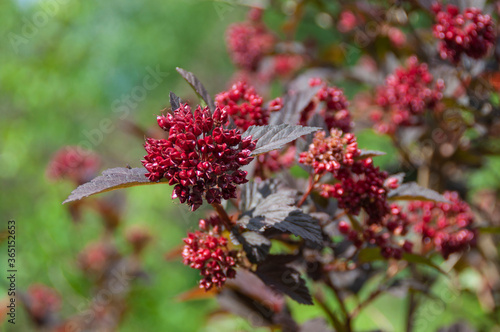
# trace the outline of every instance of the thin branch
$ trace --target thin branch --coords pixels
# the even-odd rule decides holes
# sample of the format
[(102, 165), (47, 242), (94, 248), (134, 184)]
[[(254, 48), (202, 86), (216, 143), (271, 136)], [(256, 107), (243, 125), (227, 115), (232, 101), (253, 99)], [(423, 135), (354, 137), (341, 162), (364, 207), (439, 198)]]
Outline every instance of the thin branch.
[(332, 282), (329, 278), (325, 280), (326, 285), (330, 288), (331, 288), (338, 302), (339, 302), (340, 308), (345, 318), (345, 324), (346, 330), (347, 332), (351, 332), (352, 331), (351, 326), (351, 321), (349, 313), (345, 304), (341, 296), (340, 297), (340, 292)]
[(317, 302), (320, 307), (325, 313), (330, 320), (336, 331), (343, 331), (345, 330), (341, 322), (334, 313), (323, 300), (319, 295), (315, 294), (314, 297), (315, 301)]
[(215, 203), (212, 204), (212, 206), (218, 214), (222, 221), (226, 229), (229, 231), (232, 229), (232, 223), (227, 213), (221, 204)]

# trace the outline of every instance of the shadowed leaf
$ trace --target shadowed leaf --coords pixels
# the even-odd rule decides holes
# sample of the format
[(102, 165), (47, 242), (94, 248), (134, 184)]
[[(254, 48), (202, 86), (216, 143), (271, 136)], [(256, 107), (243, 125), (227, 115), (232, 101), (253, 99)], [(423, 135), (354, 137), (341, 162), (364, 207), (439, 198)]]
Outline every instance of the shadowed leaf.
[(264, 261), (269, 252), (271, 245), (270, 240), (260, 234), (256, 232), (250, 231), (237, 236), (237, 240), (242, 244), (244, 251), (245, 251), (250, 262), (255, 264)]
[(260, 232), (272, 227), (283, 232), (288, 232), (301, 237), (318, 243), (322, 243), (322, 235), (320, 227), (317, 221), (310, 215), (303, 212), (298, 208), (294, 206), (296, 198), (296, 191), (291, 189), (283, 188), (278, 189), (278, 184), (274, 181), (268, 181), (259, 184), (251, 183), (246, 184), (242, 192), (242, 202), (241, 206), (243, 212), (238, 223), (250, 230)]
[(180, 106), (181, 100), (176, 94), (172, 92), (171, 91), (169, 96), (170, 98), (170, 102), (172, 109), (173, 110), (178, 109)]
[(419, 186), (416, 182), (408, 182), (400, 185), (397, 189), (393, 190), (388, 193), (388, 200), (408, 200), (431, 201), (449, 203), (449, 201), (442, 195), (433, 190)]
[(386, 153), (382, 151), (372, 150), (367, 150), (361, 149), (361, 154), (356, 158), (359, 159), (364, 159), (371, 158), (373, 157), (386, 155)]
[(183, 69), (179, 67), (175, 68), (183, 78), (190, 84), (193, 89), (197, 94), (208, 106), (212, 112), (215, 110), (215, 105), (213, 100), (202, 83), (201, 82), (194, 74)]
[(258, 139), (255, 150), (252, 153), (253, 156), (281, 148), (284, 145), (295, 140), (300, 137), (314, 132), (322, 128), (316, 127), (308, 127), (296, 125), (283, 124), (279, 125), (255, 126), (249, 127), (242, 135), (242, 137), (252, 136), (252, 139)]
[(157, 184), (157, 182), (150, 181), (145, 175), (145, 168), (119, 168), (114, 168), (103, 171), (102, 175), (95, 178), (91, 181), (77, 187), (63, 203), (63, 204), (77, 200), (96, 194), (123, 188), (131, 187), (135, 186)]
[(289, 261), (294, 259), (294, 256), (280, 255), (272, 255), (267, 258), (265, 262), (259, 265), (255, 273), (266, 285), (270, 286), (280, 292), (287, 295), (299, 303), (303, 304), (312, 305), (313, 303), (311, 296), (305, 282), (301, 277), (298, 271), (286, 265)]
[(272, 125), (287, 124), (294, 125), (299, 122), (301, 112), (306, 108), (320, 88), (321, 87), (315, 87), (300, 91), (294, 94), (290, 94), (286, 95), (283, 99), (283, 105), (282, 109), (278, 112), (272, 113), (270, 119), (269, 124)]

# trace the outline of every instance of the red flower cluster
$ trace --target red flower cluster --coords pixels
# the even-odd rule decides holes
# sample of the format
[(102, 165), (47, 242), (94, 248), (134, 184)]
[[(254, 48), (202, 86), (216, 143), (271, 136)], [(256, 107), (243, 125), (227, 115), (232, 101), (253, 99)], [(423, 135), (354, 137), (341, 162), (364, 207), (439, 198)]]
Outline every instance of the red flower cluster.
[(127, 241), (133, 248), (135, 253), (140, 253), (152, 239), (151, 233), (147, 230), (141, 227), (137, 226), (133, 226), (126, 230), (126, 235), (125, 237)]
[(478, 8), (466, 8), (462, 15), (456, 6), (452, 5), (448, 5), (444, 11), (442, 4), (434, 4), (432, 8), (436, 16), (436, 23), (433, 29), (435, 37), (441, 40), (439, 47), (440, 56), (444, 59), (448, 59), (455, 63), (459, 63), (462, 53), (470, 57), (476, 59), (484, 57), (489, 51), (495, 43), (495, 31), (494, 22), (489, 15), (484, 15)]
[(248, 85), (242, 81), (238, 81), (227, 91), (219, 93), (216, 97), (216, 104), (221, 108), (225, 108), (225, 109), (233, 119), (237, 127), (244, 131), (253, 125), (259, 126), (268, 124), (269, 116), (271, 111), (275, 111), (281, 109), (281, 99), (276, 99), (271, 102), (268, 107), (263, 106), (263, 98), (257, 94), (254, 87)]
[(309, 85), (313, 86), (322, 85), (321, 88), (307, 107), (302, 111), (299, 124), (303, 125), (307, 125), (307, 122), (317, 108), (322, 107), (319, 112), (319, 113), (324, 119), (329, 130), (335, 128), (339, 129), (345, 132), (350, 132), (352, 129), (352, 124), (350, 112), (348, 110), (349, 103), (343, 93), (343, 90), (335, 87), (330, 87), (325, 83), (317, 79), (312, 79)]
[(350, 213), (357, 216), (362, 208), (368, 215), (367, 225), (380, 223), (390, 210), (387, 201), (387, 194), (388, 190), (385, 186), (385, 181), (388, 177), (388, 174), (379, 170), (379, 168), (374, 166), (371, 158), (355, 161), (352, 166), (340, 168), (334, 176), (340, 182), (333, 185), (327, 184), (322, 185), (322, 196), (327, 197), (332, 197), (337, 199), (339, 207), (345, 209)]
[(300, 69), (302, 68), (305, 62), (305, 58), (301, 55), (297, 54), (278, 54), (273, 57), (273, 76), (278, 77), (282, 77), (286, 78), (292, 75)]
[(264, 179), (269, 178), (272, 174), (291, 167), (295, 161), (296, 149), (294, 145), (289, 145), (288, 149), (283, 152), (279, 150), (273, 150), (267, 153), (261, 154), (257, 157), (257, 161), (254, 172), (254, 177), (259, 177), (260, 179)]
[(309, 150), (300, 154), (299, 159), (300, 163), (312, 166), (316, 174), (323, 174), (326, 172), (330, 172), (334, 174), (340, 169), (341, 165), (350, 166), (354, 164), (354, 159), (360, 155), (356, 138), (353, 134), (348, 133), (344, 135), (341, 130), (332, 129), (330, 132), (330, 137), (325, 138), (326, 134), (323, 130), (316, 132), (313, 142), (309, 147)]
[(215, 226), (213, 231), (208, 233), (197, 231), (194, 233), (188, 233), (188, 237), (184, 239), (185, 245), (182, 253), (184, 265), (188, 265), (192, 268), (200, 270), (200, 274), (203, 278), (200, 282), (200, 288), (211, 289), (214, 285), (220, 289), (228, 278), (234, 278), (236, 273), (235, 269), (236, 263), (236, 252), (227, 250), (227, 238), (217, 235), (220, 222), (217, 217), (213, 217), (207, 220), (200, 220), (200, 228), (207, 232), (210, 226)]
[(367, 225), (362, 225), (363, 230), (359, 231), (353, 229), (346, 221), (340, 221), (338, 227), (340, 232), (346, 236), (353, 244), (359, 248), (366, 243), (380, 247), (382, 256), (389, 258), (401, 259), (403, 252), (412, 252), (413, 244), (407, 240), (400, 239), (407, 234), (410, 223), (407, 216), (397, 204), (391, 204), (389, 212), (380, 223)]
[(78, 259), (79, 265), (82, 270), (98, 276), (105, 272), (106, 268), (108, 268), (110, 264), (116, 256), (117, 254), (114, 249), (110, 246), (103, 242), (98, 242), (89, 244), (86, 248), (79, 253)]
[(236, 198), (236, 185), (248, 182), (246, 176), (248, 172), (238, 169), (252, 161), (251, 153), (255, 148), (255, 142), (249, 137), (242, 139), (239, 130), (232, 130), (224, 129), (223, 125), (228, 122), (228, 112), (217, 107), (213, 115), (209, 109), (198, 107), (192, 114), (190, 106), (184, 103), (172, 113), (157, 118), (159, 126), (169, 133), (168, 139), (158, 139), (147, 138), (145, 146), (147, 154), (142, 162), (148, 172), (146, 176), (152, 181), (158, 181), (164, 178), (168, 181), (170, 185), (175, 185), (172, 198), (178, 198), (182, 203), (187, 202), (191, 207), (193, 211), (200, 207), (203, 202), (203, 197), (209, 203), (220, 203), (222, 199)]
[(61, 306), (61, 300), (59, 294), (57, 294), (55, 290), (51, 288), (41, 284), (34, 284), (29, 287), (26, 293), (26, 306), (29, 313), (38, 324), (43, 324), (47, 319), (51, 319), (47, 316), (58, 311), (59, 311)]
[(226, 42), (229, 53), (232, 60), (237, 66), (250, 71), (255, 71), (264, 56), (272, 52), (275, 44), (275, 37), (260, 20), (261, 19), (260, 15), (251, 16), (254, 11), (250, 11), (250, 22), (237, 23), (230, 26), (227, 31)]
[(441, 254), (446, 259), (453, 253), (464, 251), (471, 246), (475, 245), (476, 235), (475, 231), (468, 228), (474, 221), (474, 217), (467, 203), (461, 200), (457, 192), (445, 192), (444, 197), (451, 203), (415, 201), (409, 204), (408, 208), (410, 221), (414, 223), (416, 232), (422, 235), (422, 243), (425, 249), (429, 249), (435, 247)]
[(379, 88), (377, 92), (376, 103), (384, 109), (384, 112), (378, 111), (373, 112), (371, 116), (372, 120), (376, 122), (375, 128), (379, 131), (385, 133), (394, 133), (398, 126), (412, 126), (420, 124), (422, 119), (421, 115), (428, 109), (433, 109), (442, 97), (442, 92), (444, 89), (444, 82), (440, 79), (433, 83), (433, 77), (428, 70), (427, 64), (420, 64), (414, 55), (407, 60), (406, 68), (400, 68), (396, 70), (394, 74), (388, 76), (385, 85)]
[(66, 179), (73, 181), (78, 184), (82, 184), (92, 179), (99, 167), (100, 163), (99, 157), (92, 152), (78, 147), (68, 146), (59, 150), (52, 158), (47, 168), (47, 176), (51, 179), (55, 180)]

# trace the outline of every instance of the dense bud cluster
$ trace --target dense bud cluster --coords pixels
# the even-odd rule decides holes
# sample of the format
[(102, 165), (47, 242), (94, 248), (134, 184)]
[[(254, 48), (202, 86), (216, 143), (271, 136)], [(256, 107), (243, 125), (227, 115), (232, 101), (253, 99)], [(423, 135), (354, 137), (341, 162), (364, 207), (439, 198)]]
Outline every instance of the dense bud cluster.
[(312, 166), (316, 174), (322, 174), (326, 172), (336, 173), (342, 165), (350, 166), (354, 164), (354, 159), (360, 155), (355, 135), (349, 133), (343, 134), (341, 130), (331, 129), (329, 137), (325, 137), (326, 133), (323, 131), (317, 131), (312, 143), (309, 147), (309, 150), (300, 154), (299, 159), (300, 163)]
[(241, 166), (246, 165), (252, 161), (251, 153), (255, 148), (255, 143), (250, 137), (242, 138), (239, 130), (224, 129), (223, 125), (227, 123), (228, 119), (227, 111), (217, 108), (212, 116), (210, 109), (198, 107), (192, 114), (190, 106), (183, 104), (179, 108), (164, 116), (158, 116), (157, 120), (160, 127), (169, 133), (168, 139), (158, 139), (147, 138), (145, 146), (147, 154), (142, 162), (148, 172), (146, 176), (152, 181), (167, 180), (170, 185), (175, 185), (172, 198), (178, 198), (182, 203), (186, 202), (195, 211), (203, 202), (203, 197), (209, 204), (220, 203), (222, 199), (236, 198), (236, 185), (248, 182), (246, 176), (248, 172), (240, 170)]
[(414, 55), (407, 60), (406, 68), (400, 68), (396, 70), (394, 74), (388, 76), (385, 85), (379, 88), (377, 92), (376, 103), (384, 109), (384, 111), (377, 111), (372, 113), (372, 120), (376, 122), (376, 129), (381, 132), (386, 133), (393, 133), (400, 126), (410, 126), (419, 125), (422, 120), (421, 116), (426, 110), (435, 108), (438, 102), (442, 97), (442, 92), (444, 89), (444, 82), (440, 79), (433, 83), (433, 76), (429, 73), (427, 65), (424, 63), (420, 64)]
[(440, 56), (444, 59), (448, 59), (455, 63), (459, 62), (463, 53), (470, 57), (476, 59), (484, 57), (489, 51), (495, 43), (495, 30), (494, 23), (491, 17), (482, 13), (480, 9), (474, 8), (467, 8), (462, 14), (455, 5), (448, 5), (445, 10), (441, 4), (435, 4), (432, 8), (436, 16), (436, 23), (433, 29), (435, 37), (441, 40), (439, 46), (439, 50)]
[(237, 23), (230, 26), (227, 31), (226, 42), (229, 53), (232, 60), (237, 66), (250, 71), (255, 71), (264, 56), (272, 52), (275, 44), (275, 38), (273, 35), (260, 20), (260, 15), (255, 15), (251, 10), (250, 15), (250, 21), (248, 22)]
[(221, 109), (223, 108), (227, 111), (234, 121), (237, 127), (244, 131), (253, 125), (261, 126), (269, 124), (268, 123), (270, 112), (281, 109), (281, 103), (280, 99), (275, 99), (270, 103), (268, 108), (263, 105), (263, 98), (257, 94), (254, 87), (248, 85), (244, 82), (238, 81), (227, 91), (219, 93), (216, 97), (216, 103)]
[(66, 179), (73, 181), (78, 184), (82, 184), (92, 179), (99, 167), (100, 163), (99, 157), (90, 151), (79, 148), (80, 147), (67, 146), (58, 151), (51, 160), (47, 168), (47, 176), (51, 179), (55, 180)]
[(134, 226), (129, 228), (126, 232), (125, 237), (127, 241), (133, 248), (135, 253), (140, 253), (152, 239), (151, 233), (147, 230), (138, 226)]
[(361, 225), (362, 229), (358, 231), (354, 229), (345, 221), (340, 221), (338, 227), (340, 232), (346, 236), (353, 244), (359, 248), (364, 244), (374, 245), (379, 246), (383, 257), (388, 258), (401, 259), (404, 252), (412, 252), (413, 244), (409, 241), (402, 238), (407, 235), (410, 222), (407, 216), (397, 204), (391, 204), (388, 214), (378, 223)]
[(192, 268), (200, 270), (200, 274), (203, 278), (200, 282), (200, 287), (209, 290), (214, 286), (218, 287), (222, 287), (227, 278), (234, 278), (236, 273), (235, 269), (236, 263), (236, 252), (228, 250), (227, 245), (228, 240), (222, 236), (215, 236), (212, 232), (207, 234), (199, 231), (193, 233), (188, 233), (188, 237), (184, 239), (185, 245), (182, 253), (184, 265), (188, 265)]
[(81, 269), (89, 273), (97, 275), (101, 275), (106, 269), (112, 261), (117, 254), (113, 248), (107, 244), (103, 242), (98, 242), (96, 243), (91, 243), (80, 252), (78, 256), (78, 262)]
[(339, 207), (345, 209), (350, 213), (357, 216), (362, 208), (368, 215), (367, 224), (380, 223), (389, 211), (389, 207), (387, 201), (387, 195), (388, 189), (384, 186), (385, 180), (389, 177), (387, 173), (379, 170), (379, 168), (374, 166), (371, 158), (361, 160), (355, 161), (351, 167), (341, 167), (335, 175), (335, 178), (340, 181), (332, 185), (328, 184), (322, 185), (322, 196), (327, 197), (332, 197), (337, 199)]
[(453, 253), (463, 251), (475, 244), (476, 236), (475, 231), (469, 228), (475, 219), (467, 203), (461, 200), (456, 192), (445, 192), (444, 196), (450, 203), (437, 202), (417, 201), (411, 202), (408, 207), (409, 217), (417, 233), (422, 234), (422, 243), (425, 249), (431, 249), (433, 246), (446, 259)]
[(257, 161), (253, 175), (258, 178), (263, 179), (269, 178), (272, 174), (291, 167), (295, 162), (296, 150), (295, 146), (291, 145), (284, 152), (277, 150), (273, 150), (267, 153), (261, 154), (257, 157)]
[(26, 295), (26, 306), (29, 313), (34, 320), (39, 324), (43, 324), (49, 318), (50, 314), (54, 313), (60, 310), (61, 306), (61, 299), (55, 290), (51, 288), (41, 284), (35, 284), (30, 286), (27, 290)]
[(311, 86), (315, 86), (322, 85), (315, 97), (301, 113), (299, 124), (303, 125), (307, 125), (307, 122), (311, 117), (317, 108), (320, 106), (319, 113), (323, 118), (329, 130), (334, 128), (339, 129), (345, 132), (350, 132), (352, 128), (351, 114), (348, 110), (349, 103), (344, 95), (343, 90), (335, 87), (330, 87), (325, 83), (318, 79), (313, 79), (309, 82)]
[(281, 77), (286, 78), (292, 75), (304, 66), (305, 60), (303, 56), (298, 54), (278, 54), (273, 57), (273, 73), (275, 77)]

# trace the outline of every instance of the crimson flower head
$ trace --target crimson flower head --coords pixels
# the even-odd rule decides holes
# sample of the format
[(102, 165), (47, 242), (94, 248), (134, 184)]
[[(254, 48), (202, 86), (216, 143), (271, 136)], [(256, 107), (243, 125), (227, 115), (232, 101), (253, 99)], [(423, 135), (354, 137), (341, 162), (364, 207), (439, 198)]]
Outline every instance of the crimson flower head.
[(337, 199), (339, 207), (354, 215), (358, 215), (362, 209), (368, 214), (367, 224), (379, 224), (390, 211), (387, 199), (388, 188), (386, 186), (387, 173), (374, 166), (371, 158), (366, 159), (357, 160), (349, 167), (341, 167), (334, 176), (339, 182), (332, 184), (323, 184), (321, 195), (327, 198), (332, 197)]
[(268, 123), (270, 113), (268, 109), (263, 106), (263, 98), (259, 96), (253, 87), (248, 85), (244, 81), (239, 81), (232, 85), (232, 87), (227, 91), (219, 93), (215, 98), (217, 106), (225, 109), (233, 119), (237, 127), (244, 131), (253, 125), (267, 125)]
[(228, 250), (227, 246), (228, 240), (224, 237), (197, 231), (194, 233), (188, 233), (188, 237), (184, 239), (185, 245), (182, 253), (183, 259), (183, 263), (195, 269), (199, 269), (200, 273), (203, 278), (200, 282), (200, 287), (209, 290), (214, 286), (221, 288), (228, 278), (234, 278), (236, 274), (234, 267), (236, 266), (236, 252)]
[(243, 22), (234, 24), (229, 27), (226, 34), (226, 41), (229, 54), (232, 60), (238, 67), (251, 71), (257, 70), (261, 60), (274, 49), (275, 42), (275, 38), (271, 32), (269, 32), (265, 25), (261, 22), (259, 17), (259, 21)]
[(238, 129), (227, 130), (223, 127), (228, 121), (228, 114), (226, 110), (217, 107), (213, 115), (207, 107), (202, 109), (199, 105), (193, 114), (189, 105), (182, 103), (179, 108), (166, 115), (157, 116), (157, 120), (160, 127), (168, 132), (168, 139), (160, 139), (146, 138), (145, 149), (147, 153), (142, 162), (147, 171), (146, 176), (152, 181), (159, 181), (165, 179), (171, 185), (175, 185), (172, 198), (178, 198), (183, 203), (190, 205), (193, 211), (200, 207), (204, 198), (209, 204), (220, 203), (222, 199), (236, 198), (236, 185), (246, 183), (247, 172), (240, 170), (240, 167), (246, 165), (252, 161), (251, 153), (255, 148), (255, 142), (250, 137), (242, 138)]
[(470, 228), (474, 221), (474, 216), (468, 204), (461, 200), (457, 192), (448, 192), (444, 192), (444, 197), (451, 203), (437, 202), (429, 202), (419, 201), (411, 202), (408, 207), (409, 212), (408, 215), (414, 225), (416, 232), (422, 234), (422, 242), (424, 246), (430, 248), (434, 247), (446, 259), (453, 253), (464, 251), (471, 246), (475, 245), (476, 238), (476, 234), (474, 230)]
[(444, 89), (444, 83), (441, 79), (433, 83), (433, 76), (428, 70), (427, 64), (423, 63), (419, 63), (417, 57), (413, 56), (407, 59), (406, 68), (402, 67), (397, 69), (394, 74), (389, 75), (386, 79), (385, 85), (379, 88), (377, 92), (376, 103), (385, 111), (372, 113), (372, 118), (376, 123), (376, 129), (381, 132), (388, 133), (393, 133), (398, 126), (412, 126), (421, 124), (423, 114), (426, 110), (435, 108), (438, 102), (442, 97), (442, 92)]
[(28, 312), (37, 324), (42, 324), (51, 318), (48, 316), (60, 310), (61, 306), (61, 299), (59, 294), (53, 289), (42, 284), (33, 284), (27, 289), (26, 296), (26, 305)]
[(349, 103), (344, 94), (342, 89), (328, 85), (319, 79), (312, 79), (310, 82), (310, 86), (321, 86), (315, 97), (302, 112), (300, 117), (299, 124), (303, 125), (307, 125), (307, 121), (311, 118), (316, 109), (319, 107), (319, 113), (324, 119), (329, 130), (336, 128), (341, 130), (344, 132), (350, 132), (352, 129), (351, 115), (348, 109)]
[(356, 137), (351, 133), (343, 134), (341, 130), (331, 129), (329, 137), (326, 137), (326, 133), (323, 131), (317, 131), (312, 143), (309, 147), (309, 150), (300, 154), (299, 159), (300, 163), (312, 166), (316, 174), (322, 174), (326, 172), (336, 173), (342, 165), (353, 165), (354, 159), (359, 156), (361, 151), (358, 148)]
[(434, 4), (432, 8), (436, 16), (436, 23), (433, 29), (435, 37), (440, 40), (439, 48), (440, 56), (444, 59), (448, 59), (454, 63), (460, 62), (461, 55), (465, 53), (468, 56), (475, 59), (479, 59), (485, 56), (493, 46), (496, 38), (494, 23), (490, 15), (483, 14), (481, 10), (476, 8), (467, 8), (462, 14), (455, 5), (449, 5), (445, 8), (439, 4)]
[(79, 184), (82, 184), (88, 181), (94, 176), (100, 165), (100, 160), (98, 156), (92, 152), (75, 146), (67, 146), (57, 151), (51, 160), (47, 168), (47, 176), (51, 179), (55, 180), (66, 179), (73, 181)]

